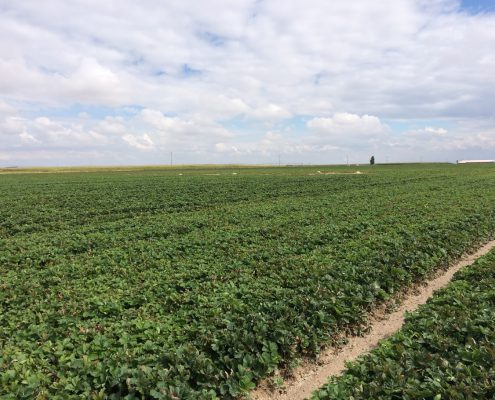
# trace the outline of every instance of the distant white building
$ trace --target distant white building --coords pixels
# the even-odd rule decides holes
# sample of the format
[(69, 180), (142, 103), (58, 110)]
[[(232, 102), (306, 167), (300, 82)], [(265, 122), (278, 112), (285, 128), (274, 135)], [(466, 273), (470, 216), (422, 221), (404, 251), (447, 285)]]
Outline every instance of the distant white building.
[(495, 160), (458, 160), (457, 163), (459, 164), (463, 164), (480, 163), (495, 163)]

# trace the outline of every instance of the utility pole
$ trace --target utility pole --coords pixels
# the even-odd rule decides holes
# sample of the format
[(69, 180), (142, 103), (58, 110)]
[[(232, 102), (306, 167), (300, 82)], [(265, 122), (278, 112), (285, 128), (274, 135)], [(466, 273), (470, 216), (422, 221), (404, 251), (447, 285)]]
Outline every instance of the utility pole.
[(281, 157), (279, 153), (278, 156), (278, 166), (281, 166)]
[(170, 166), (174, 165), (173, 164), (173, 152), (170, 152)]
[(348, 168), (349, 166), (349, 157), (347, 153), (346, 158), (346, 164)]

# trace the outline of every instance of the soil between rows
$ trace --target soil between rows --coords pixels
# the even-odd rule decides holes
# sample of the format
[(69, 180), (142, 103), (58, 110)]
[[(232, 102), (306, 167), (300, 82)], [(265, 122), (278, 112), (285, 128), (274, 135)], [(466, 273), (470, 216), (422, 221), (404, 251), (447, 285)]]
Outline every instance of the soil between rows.
[(419, 287), (412, 293), (406, 293), (402, 299), (400, 305), (394, 312), (386, 313), (384, 308), (377, 310), (370, 316), (368, 333), (363, 336), (349, 337), (347, 344), (340, 348), (329, 347), (320, 354), (317, 363), (306, 361), (293, 371), (291, 371), (292, 378), (285, 381), (280, 389), (273, 390), (271, 386), (267, 381), (263, 381), (250, 395), (251, 400), (302, 400), (307, 398), (316, 390), (326, 383), (330, 376), (339, 375), (344, 371), (346, 362), (352, 361), (376, 347), (380, 341), (392, 335), (402, 327), (406, 313), (416, 310), (420, 305), (425, 303), (433, 294), (437, 290), (447, 285), (451, 280), (454, 274), (462, 268), (473, 263), (478, 258), (486, 254), (495, 247), (495, 240), (491, 240), (472, 253), (464, 255), (460, 260), (445, 270), (439, 271), (436, 276)]

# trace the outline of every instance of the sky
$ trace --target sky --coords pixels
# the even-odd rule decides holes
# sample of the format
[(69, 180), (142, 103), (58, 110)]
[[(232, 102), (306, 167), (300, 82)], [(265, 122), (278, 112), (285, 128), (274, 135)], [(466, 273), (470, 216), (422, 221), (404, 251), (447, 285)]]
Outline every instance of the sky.
[(495, 0), (333, 0), (201, 0), (143, 0), (138, 2), (129, 0), (0, 0), (0, 166), (115, 165), (168, 164), (172, 155), (174, 164), (207, 163), (261, 163), (306, 164), (367, 162), (373, 154), (377, 162), (450, 161), (462, 159), (495, 159)]

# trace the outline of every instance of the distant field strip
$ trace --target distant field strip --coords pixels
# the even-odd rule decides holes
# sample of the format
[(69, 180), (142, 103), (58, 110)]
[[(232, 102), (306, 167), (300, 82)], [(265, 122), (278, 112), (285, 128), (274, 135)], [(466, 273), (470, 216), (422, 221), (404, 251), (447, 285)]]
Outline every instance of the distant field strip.
[(495, 250), (471, 265), (463, 269), (456, 274), (453, 281), (444, 289), (434, 294), (432, 298), (416, 312), (409, 315), (403, 328), (388, 340), (382, 342), (378, 348), (350, 365), (342, 377), (332, 378), (330, 382), (313, 395), (312, 400), (383, 399), (495, 399)]
[(0, 394), (6, 399), (121, 399), (196, 399), (237, 398), (255, 387), (255, 383), (279, 368), (290, 367), (299, 356), (316, 354), (322, 344), (331, 343), (339, 332), (359, 332), (365, 324), (366, 312), (401, 288), (422, 279), (495, 233), (495, 166), (429, 165), (425, 166), (359, 167), (363, 174), (309, 175), (322, 168), (287, 168), (159, 169), (61, 174), (5, 174), (0, 179)]

